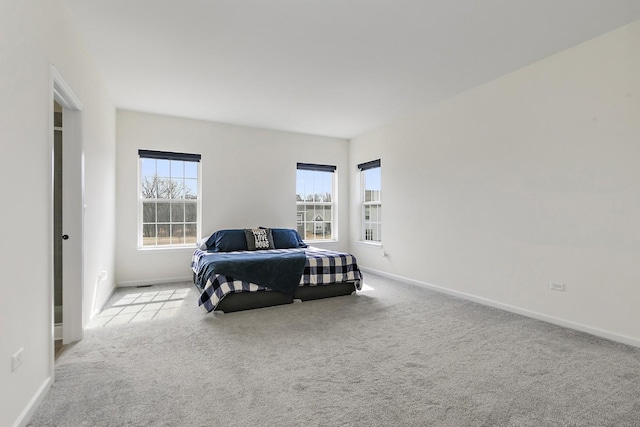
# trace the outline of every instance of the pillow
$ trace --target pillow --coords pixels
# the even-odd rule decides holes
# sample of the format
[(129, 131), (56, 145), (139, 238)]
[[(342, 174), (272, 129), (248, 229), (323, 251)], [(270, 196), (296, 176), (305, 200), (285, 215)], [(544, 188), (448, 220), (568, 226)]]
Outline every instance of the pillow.
[(244, 229), (227, 229), (223, 230), (218, 230), (210, 236), (206, 243), (208, 249), (217, 252), (221, 252), (244, 251), (248, 250)]
[(267, 228), (261, 228), (257, 229), (245, 229), (244, 231), (246, 238), (246, 243), (249, 250), (260, 250), (275, 249), (271, 230)]
[(205, 251), (209, 249), (207, 246), (207, 242), (209, 238), (210, 237), (206, 237), (201, 239), (196, 244), (198, 249)]
[(271, 228), (275, 248), (278, 249), (299, 248), (303, 248), (307, 247), (299, 233), (295, 229), (275, 228)]

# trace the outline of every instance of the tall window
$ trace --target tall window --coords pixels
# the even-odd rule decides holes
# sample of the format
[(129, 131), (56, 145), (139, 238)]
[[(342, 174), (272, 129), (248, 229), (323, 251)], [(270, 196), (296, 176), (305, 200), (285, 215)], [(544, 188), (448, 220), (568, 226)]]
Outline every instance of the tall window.
[(337, 239), (334, 229), (334, 219), (336, 211), (335, 200), (335, 186), (336, 166), (298, 163), (297, 168), (296, 193), (297, 215), (297, 229), (304, 240), (333, 240)]
[(198, 183), (200, 155), (146, 150), (139, 150), (140, 167), (139, 184), (139, 247), (176, 246), (194, 244), (197, 240), (198, 234), (199, 188)]
[(358, 165), (361, 177), (361, 185), (362, 193), (361, 197), (362, 203), (362, 241), (381, 242), (382, 209), (381, 196), (381, 164), (380, 159), (364, 163)]

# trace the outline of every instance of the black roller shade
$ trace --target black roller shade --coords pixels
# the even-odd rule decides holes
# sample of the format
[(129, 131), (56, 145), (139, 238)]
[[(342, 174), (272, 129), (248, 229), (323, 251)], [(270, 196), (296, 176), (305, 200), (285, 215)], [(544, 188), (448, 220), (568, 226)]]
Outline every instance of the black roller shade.
[(145, 158), (159, 159), (172, 160), (176, 160), (189, 161), (200, 162), (201, 158), (201, 154), (180, 153), (149, 150), (144, 150), (140, 149), (138, 152), (139, 156)]
[(375, 160), (363, 163), (357, 165), (358, 169), (362, 171), (379, 167), (381, 167), (381, 163), (380, 159), (376, 159), (378, 160)]
[(336, 169), (336, 166), (328, 165), (311, 164), (307, 163), (297, 163), (297, 169), (300, 170), (309, 170), (314, 171), (329, 172), (333, 173)]

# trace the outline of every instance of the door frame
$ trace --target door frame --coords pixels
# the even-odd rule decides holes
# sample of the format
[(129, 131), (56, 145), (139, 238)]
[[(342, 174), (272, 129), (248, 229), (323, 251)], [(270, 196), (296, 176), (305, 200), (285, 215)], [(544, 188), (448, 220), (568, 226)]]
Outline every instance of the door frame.
[[(51, 240), (62, 236), (53, 236), (54, 224), (54, 211), (53, 207), (54, 185), (54, 100), (63, 107), (63, 232), (71, 237), (63, 243), (63, 344), (81, 340), (83, 336), (83, 313), (84, 251), (83, 247), (84, 237), (84, 177), (82, 127), (82, 104), (53, 64), (50, 71), (49, 129), (51, 165), (50, 182), (50, 201), (49, 218)], [(52, 376), (55, 350), (54, 337), (54, 251), (53, 240), (50, 242), (50, 294), (49, 303), (51, 327), (51, 336), (50, 345)]]

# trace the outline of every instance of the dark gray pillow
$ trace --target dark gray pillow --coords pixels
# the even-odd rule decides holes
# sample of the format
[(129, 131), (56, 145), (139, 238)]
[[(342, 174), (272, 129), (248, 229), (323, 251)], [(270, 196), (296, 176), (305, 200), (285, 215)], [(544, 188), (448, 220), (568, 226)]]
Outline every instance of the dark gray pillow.
[(264, 229), (245, 229), (246, 240), (247, 244), (248, 250), (260, 250), (275, 249), (272, 233), (270, 228)]

